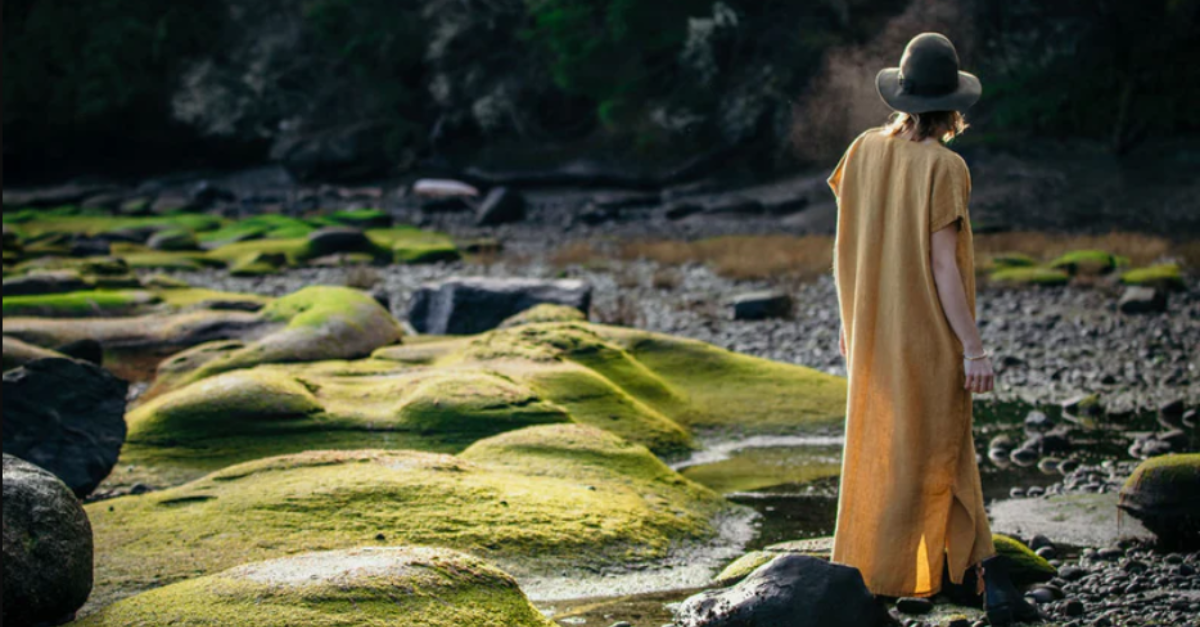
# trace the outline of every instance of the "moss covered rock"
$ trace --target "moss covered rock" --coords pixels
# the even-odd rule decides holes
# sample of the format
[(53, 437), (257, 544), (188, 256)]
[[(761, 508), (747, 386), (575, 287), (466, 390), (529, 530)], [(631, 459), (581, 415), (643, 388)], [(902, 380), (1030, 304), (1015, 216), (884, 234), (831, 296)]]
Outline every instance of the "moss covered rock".
[(1062, 270), (1072, 275), (1093, 275), (1106, 274), (1116, 269), (1122, 260), (1104, 250), (1076, 250), (1065, 253), (1052, 261), (1048, 264), (1050, 268)]
[(1142, 462), (1124, 484), (1120, 493), (1119, 507), (1138, 519), (1167, 547), (1194, 551), (1200, 544), (1200, 461), (1200, 453), (1158, 456)]
[(999, 269), (989, 274), (989, 280), (998, 283), (1026, 285), (1041, 285), (1045, 286), (1064, 285), (1070, 281), (1070, 275), (1062, 270), (1037, 266), (1019, 266)]
[(1011, 253), (1002, 253), (991, 256), (990, 260), (994, 268), (1028, 267), (1037, 265), (1037, 261), (1032, 257), (1026, 254), (1013, 252)]
[(199, 380), (220, 373), (261, 364), (304, 362), (365, 357), (378, 348), (399, 342), (402, 336), (400, 324), (370, 295), (350, 288), (326, 286), (312, 286), (276, 300), (262, 310), (258, 317), (265, 323), (283, 325), (280, 329), (216, 359), (210, 361), (182, 379), (183, 383)]
[(549, 322), (586, 322), (586, 315), (578, 309), (570, 306), (546, 303), (542, 303), (506, 319), (497, 328), (504, 329), (527, 324)]
[(277, 253), (260, 253), (251, 254), (239, 260), (230, 267), (230, 275), (240, 277), (247, 277), (264, 276), (276, 274), (287, 265), (287, 259), (285, 255)]
[(1180, 267), (1176, 264), (1160, 264), (1134, 269), (1121, 273), (1120, 278), (1121, 283), (1131, 285), (1138, 285), (1173, 290), (1186, 290), (1186, 284), (1183, 278)]
[(998, 554), (1007, 556), (1009, 560), (1011, 578), (1016, 585), (1021, 586), (1048, 581), (1057, 576), (1057, 569), (1023, 543), (1009, 536), (998, 534), (993, 534), (993, 542)]
[(56, 294), (4, 297), (2, 303), (3, 317), (18, 316), (34, 316), (56, 318), (75, 318), (129, 315), (145, 311), (162, 300), (156, 294), (142, 290), (89, 290)]
[(672, 472), (643, 447), (632, 445), (602, 431), (578, 425), (535, 427), (479, 442), (459, 457), (409, 451), (318, 451), (266, 459), (230, 467), (179, 487), (134, 497), (124, 497), (87, 506), (96, 531), (98, 603), (182, 578), (217, 571), (244, 562), (310, 550), (347, 548), (376, 543), (442, 546), (467, 551), (495, 561), (515, 575), (559, 573), (564, 569), (645, 563), (664, 557), (674, 547), (714, 536), (713, 519), (728, 506), (720, 497)]
[(760, 566), (779, 556), (779, 552), (757, 551), (752, 551), (740, 557), (728, 565), (713, 579), (713, 583), (718, 586), (727, 586), (732, 585), (740, 581)]
[(121, 601), (80, 622), (81, 627), (112, 627), (132, 625), (228, 625), (251, 624), (260, 627), (290, 627), (298, 625), (317, 627), (408, 625), (415, 627), (550, 627), (554, 625), (530, 604), (511, 576), (474, 557), (448, 549), (417, 547), (391, 547), (387, 548), (365, 548), (304, 554), (237, 567), (220, 573), (167, 586)]

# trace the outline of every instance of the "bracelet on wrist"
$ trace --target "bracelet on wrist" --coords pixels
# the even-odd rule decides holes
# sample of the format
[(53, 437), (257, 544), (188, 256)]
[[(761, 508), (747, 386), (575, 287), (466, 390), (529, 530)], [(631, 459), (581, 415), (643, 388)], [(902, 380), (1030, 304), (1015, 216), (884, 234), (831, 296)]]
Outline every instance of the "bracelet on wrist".
[(968, 356), (964, 354), (964, 359), (970, 361), (974, 361), (983, 359), (991, 356), (991, 351), (985, 351), (979, 355), (975, 356)]

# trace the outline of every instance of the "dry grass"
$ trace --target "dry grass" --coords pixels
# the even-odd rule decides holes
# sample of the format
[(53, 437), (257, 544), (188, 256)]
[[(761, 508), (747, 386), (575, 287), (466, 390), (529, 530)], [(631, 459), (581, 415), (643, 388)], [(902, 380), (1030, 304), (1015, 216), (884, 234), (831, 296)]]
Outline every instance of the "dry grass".
[[(652, 260), (664, 266), (655, 273), (651, 284), (658, 289), (675, 289), (683, 278), (671, 267), (691, 263), (707, 264), (720, 275), (736, 280), (770, 280), (793, 284), (803, 283), (832, 272), (833, 237), (821, 235), (794, 236), (786, 235), (730, 236), (695, 241), (665, 240), (641, 240), (628, 242), (618, 247), (615, 256), (626, 261), (642, 259)], [(1164, 256), (1179, 258), (1187, 270), (1200, 271), (1200, 240), (1173, 243), (1166, 238), (1132, 232), (1112, 232), (1100, 235), (1067, 235), (1028, 231), (976, 234), (974, 240), (977, 267), (986, 269), (992, 255), (1004, 253), (1023, 253), (1045, 263), (1071, 250), (1098, 249), (1129, 258), (1133, 267), (1145, 266)], [(574, 264), (599, 268), (613, 257), (592, 243), (580, 241), (566, 244), (550, 257), (559, 267)]]
[(828, 236), (728, 236), (690, 242), (678, 241), (640, 241), (627, 243), (620, 252), (621, 257), (627, 259), (650, 259), (667, 266), (687, 263), (707, 263), (720, 275), (735, 279), (760, 279), (787, 278), (806, 280), (831, 272), (833, 238)]

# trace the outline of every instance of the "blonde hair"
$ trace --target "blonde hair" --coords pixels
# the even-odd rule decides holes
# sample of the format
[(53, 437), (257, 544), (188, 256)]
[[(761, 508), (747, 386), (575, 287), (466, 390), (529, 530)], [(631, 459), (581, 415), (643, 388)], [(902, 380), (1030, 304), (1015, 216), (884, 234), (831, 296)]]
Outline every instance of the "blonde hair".
[(916, 141), (921, 141), (930, 137), (936, 137), (941, 143), (947, 143), (965, 131), (970, 126), (966, 123), (964, 115), (957, 111), (937, 111), (918, 114), (897, 111), (890, 115), (887, 125), (883, 129), (883, 133), (892, 136), (900, 135), (915, 130), (913, 134)]

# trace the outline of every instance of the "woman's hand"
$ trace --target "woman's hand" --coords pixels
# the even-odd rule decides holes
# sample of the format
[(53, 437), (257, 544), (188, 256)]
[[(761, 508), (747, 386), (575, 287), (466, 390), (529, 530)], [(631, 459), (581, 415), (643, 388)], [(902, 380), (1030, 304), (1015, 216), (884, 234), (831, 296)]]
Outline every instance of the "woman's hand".
[(970, 360), (964, 359), (964, 364), (965, 378), (964, 387), (974, 393), (985, 393), (993, 390), (995, 377), (990, 357), (980, 359)]

